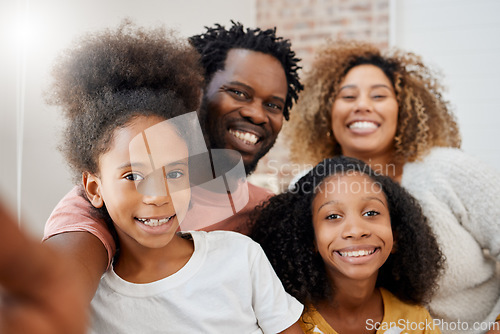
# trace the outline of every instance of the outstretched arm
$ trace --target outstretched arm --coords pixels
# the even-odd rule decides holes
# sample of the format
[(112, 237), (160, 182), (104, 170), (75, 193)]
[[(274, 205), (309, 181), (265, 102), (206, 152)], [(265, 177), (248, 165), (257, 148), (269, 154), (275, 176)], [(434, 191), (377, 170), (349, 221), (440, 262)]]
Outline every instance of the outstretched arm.
[(4, 207), (0, 206), (0, 282), (2, 299), (0, 303), (0, 333), (10, 334), (19, 333), (81, 334), (85, 333), (87, 318), (87, 305), (77, 273), (72, 270), (71, 263), (67, 257), (57, 253), (51, 248), (29, 238), (18, 229), (14, 220)]
[(80, 278), (81, 287), (89, 303), (94, 296), (101, 277), (109, 264), (115, 251), (115, 244), (112, 236), (107, 227), (105, 222), (96, 217), (96, 211), (89, 201), (84, 196), (82, 186), (77, 186), (64, 197), (56, 207), (49, 218), (45, 227), (45, 243), (50, 245), (59, 253), (68, 255), (72, 262), (75, 271)]
[(79, 288), (84, 295), (87, 306), (89, 305), (98, 287), (101, 277), (105, 271), (108, 263), (108, 258), (106, 250), (104, 246), (100, 240), (92, 234), (88, 232), (68, 232), (52, 236), (43, 243), (50, 245), (54, 251), (60, 254), (64, 254), (71, 259), (72, 265), (72, 269), (79, 278)]

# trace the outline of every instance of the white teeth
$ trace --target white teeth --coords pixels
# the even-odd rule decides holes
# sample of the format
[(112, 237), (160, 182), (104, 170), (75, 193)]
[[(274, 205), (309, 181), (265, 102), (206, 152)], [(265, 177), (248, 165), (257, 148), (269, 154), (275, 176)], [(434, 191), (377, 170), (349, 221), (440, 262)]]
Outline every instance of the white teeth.
[(341, 256), (346, 257), (359, 257), (369, 255), (374, 253), (375, 251), (375, 249), (369, 251), (367, 250), (352, 251), (344, 252), (339, 252)]
[(162, 219), (147, 219), (137, 218), (137, 220), (138, 220), (146, 225), (156, 227), (156, 226), (160, 226), (168, 222), (173, 216), (170, 216), (170, 217)]
[(351, 124), (349, 126), (350, 129), (374, 129), (378, 127), (375, 123), (366, 121), (356, 121), (358, 122), (354, 122)]
[(243, 132), (238, 130), (234, 130), (230, 129), (229, 131), (232, 135), (248, 144), (250, 144), (255, 145), (257, 142), (259, 138), (254, 134), (249, 132)]

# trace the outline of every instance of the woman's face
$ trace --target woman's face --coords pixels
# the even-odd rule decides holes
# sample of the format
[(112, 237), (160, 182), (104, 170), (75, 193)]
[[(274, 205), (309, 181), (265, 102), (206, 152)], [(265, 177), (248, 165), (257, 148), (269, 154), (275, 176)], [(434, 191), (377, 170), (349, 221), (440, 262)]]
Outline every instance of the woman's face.
[(346, 75), (342, 81), (331, 111), (332, 130), (336, 140), (341, 147), (343, 155), (358, 158), (363, 160), (372, 159), (385, 155), (392, 154), (398, 119), (398, 105), (393, 85), (389, 79), (379, 67), (368, 64), (354, 66)]
[(356, 173), (349, 173), (327, 178), (319, 188), (312, 204), (312, 215), (316, 247), (323, 260), (330, 279), (337, 280), (349, 279), (358, 281), (365, 280), (376, 280), (379, 268), (385, 263), (393, 248), (393, 237), (389, 210), (385, 195), (379, 185), (364, 174)]

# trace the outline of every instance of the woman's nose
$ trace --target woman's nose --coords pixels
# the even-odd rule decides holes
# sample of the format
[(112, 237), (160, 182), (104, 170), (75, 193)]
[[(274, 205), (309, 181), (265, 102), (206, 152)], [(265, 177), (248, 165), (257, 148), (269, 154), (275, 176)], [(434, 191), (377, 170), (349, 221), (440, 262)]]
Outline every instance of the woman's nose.
[(362, 95), (360, 96), (359, 96), (356, 102), (356, 107), (355, 105), (356, 110), (354, 111), (359, 112), (369, 112), (373, 111), (373, 108), (371, 99), (367, 96)]

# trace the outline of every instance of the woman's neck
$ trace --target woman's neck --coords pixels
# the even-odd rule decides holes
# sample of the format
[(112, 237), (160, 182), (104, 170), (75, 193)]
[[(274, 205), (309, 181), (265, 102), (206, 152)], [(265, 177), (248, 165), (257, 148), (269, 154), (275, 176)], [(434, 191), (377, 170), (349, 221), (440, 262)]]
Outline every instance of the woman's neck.
[(114, 270), (118, 276), (129, 282), (136, 283), (150, 283), (162, 279), (171, 275), (180, 270), (190, 259), (194, 251), (194, 245), (192, 241), (182, 238), (176, 234), (169, 243), (165, 247), (159, 248), (147, 248), (136, 243), (130, 243), (120, 241), (120, 254), (118, 259), (114, 266)]
[(403, 171), (403, 163), (394, 163), (393, 152), (387, 152), (383, 154), (371, 155), (366, 154), (366, 155), (355, 154), (349, 155), (347, 151), (344, 155), (362, 160), (363, 161), (370, 166), (370, 168), (376, 172), (389, 177), (400, 184)]
[(366, 325), (369, 318), (376, 322), (382, 321), (384, 313), (382, 297), (379, 289), (375, 287), (376, 279), (377, 278), (361, 281), (355, 281), (347, 279), (341, 280), (337, 280), (331, 285), (334, 285), (334, 295), (332, 299), (318, 303), (316, 307), (323, 317), (331, 326), (336, 332), (345, 334), (348, 333), (375, 333), (375, 331), (369, 331)]

